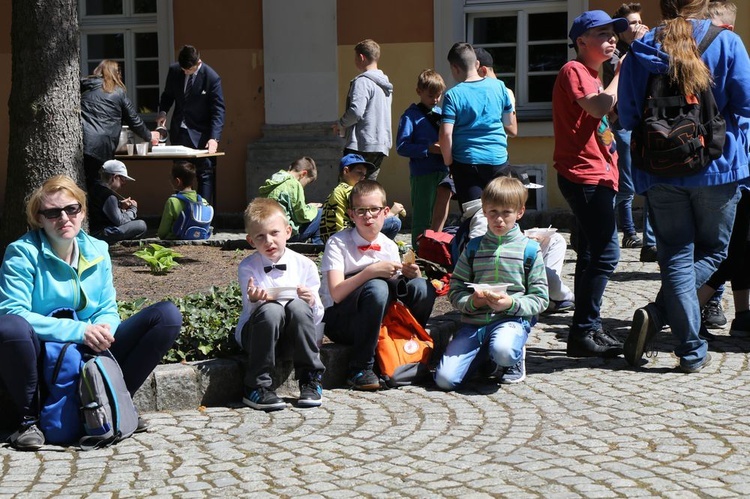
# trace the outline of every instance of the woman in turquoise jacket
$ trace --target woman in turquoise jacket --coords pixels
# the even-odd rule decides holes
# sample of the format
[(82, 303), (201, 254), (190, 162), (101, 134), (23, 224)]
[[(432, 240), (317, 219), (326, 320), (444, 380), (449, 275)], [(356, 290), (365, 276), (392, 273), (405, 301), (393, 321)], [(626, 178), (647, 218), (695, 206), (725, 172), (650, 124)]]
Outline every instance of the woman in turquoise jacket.
[[(180, 330), (182, 319), (179, 311), (171, 302), (162, 302), (147, 308), (121, 323), (117, 309), (108, 245), (86, 234), (81, 228), (86, 212), (86, 195), (68, 176), (60, 175), (49, 179), (30, 196), (26, 209), (27, 221), (32, 229), (7, 247), (0, 272), (0, 379), (11, 397), (21, 421), (19, 429), (10, 438), (11, 445), (20, 450), (36, 450), (44, 444), (44, 436), (37, 425), (40, 408), (38, 362), (41, 351), (40, 342), (50, 341), (79, 343), (98, 353), (108, 348), (119, 362), (129, 391), (133, 395), (172, 345)], [(139, 427), (146, 427), (139, 419)]]

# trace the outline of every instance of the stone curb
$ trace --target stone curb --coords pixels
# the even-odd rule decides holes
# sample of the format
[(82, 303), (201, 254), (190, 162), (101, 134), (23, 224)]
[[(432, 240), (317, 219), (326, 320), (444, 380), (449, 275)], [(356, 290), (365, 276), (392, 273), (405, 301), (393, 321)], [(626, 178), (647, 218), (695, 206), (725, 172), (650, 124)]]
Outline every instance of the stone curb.
[[(236, 357), (158, 366), (135, 395), (135, 403), (141, 412), (189, 410), (204, 406), (225, 406), (239, 403), (242, 398), (245, 359), (241, 356)], [(323, 388), (328, 389), (346, 386), (346, 369), (350, 347), (327, 342), (321, 349), (321, 359), (326, 368), (323, 380)], [(447, 344), (460, 323), (460, 314), (454, 312), (430, 318), (427, 329), (434, 341), (432, 360), (435, 364), (444, 351)], [(277, 368), (273, 376), (277, 392), (280, 396), (294, 397), (298, 396), (298, 387), (295, 379), (291, 360), (284, 360)]]

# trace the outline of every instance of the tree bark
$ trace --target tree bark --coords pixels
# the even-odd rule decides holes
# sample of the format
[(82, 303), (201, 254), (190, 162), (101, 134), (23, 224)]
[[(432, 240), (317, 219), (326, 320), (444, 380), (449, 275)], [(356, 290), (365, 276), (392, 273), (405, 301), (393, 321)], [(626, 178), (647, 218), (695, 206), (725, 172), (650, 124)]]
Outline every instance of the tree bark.
[(77, 13), (77, 0), (13, 0), (11, 33), (12, 55), (12, 84), (9, 101), (9, 146), (7, 179), (5, 201), (0, 228), (0, 251), (26, 231), (25, 198), (51, 175), (67, 174), (82, 186), (82, 137), (80, 117), (80, 55)]

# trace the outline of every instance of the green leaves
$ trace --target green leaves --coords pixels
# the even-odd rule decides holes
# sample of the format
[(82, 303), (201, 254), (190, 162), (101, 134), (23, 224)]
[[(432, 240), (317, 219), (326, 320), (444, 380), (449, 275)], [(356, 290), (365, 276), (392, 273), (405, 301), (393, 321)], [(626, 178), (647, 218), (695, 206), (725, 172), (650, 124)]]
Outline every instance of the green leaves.
[(167, 274), (173, 267), (180, 265), (173, 259), (184, 256), (169, 248), (153, 243), (148, 247), (135, 252), (133, 255), (143, 260), (149, 267), (152, 274), (159, 275)]
[[(163, 360), (168, 363), (201, 360), (220, 357), (227, 357), (238, 354), (241, 350), (234, 338), (234, 333), (242, 308), (241, 290), (237, 282), (225, 288), (213, 288), (207, 293), (197, 293), (178, 298), (169, 298), (179, 309), (183, 316), (183, 322), (180, 334), (174, 344)], [(123, 320), (133, 315), (149, 304), (145, 298), (129, 302), (118, 302), (120, 315)]]

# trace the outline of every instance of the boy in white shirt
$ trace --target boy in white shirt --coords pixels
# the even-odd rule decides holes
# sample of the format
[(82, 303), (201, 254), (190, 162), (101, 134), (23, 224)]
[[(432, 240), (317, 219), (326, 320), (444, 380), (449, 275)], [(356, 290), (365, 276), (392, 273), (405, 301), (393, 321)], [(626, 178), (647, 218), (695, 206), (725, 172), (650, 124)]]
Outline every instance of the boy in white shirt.
[(353, 346), (349, 363), (348, 385), (359, 390), (376, 390), (380, 388), (379, 378), (373, 372), (374, 359), (381, 323), (389, 305), (398, 298), (406, 305), (420, 324), (425, 325), (430, 315), (436, 295), (433, 286), (424, 279), (417, 264), (401, 264), (397, 245), (380, 232), (389, 210), (384, 189), (377, 181), (363, 180), (354, 186), (350, 195), (348, 213), (355, 226), (336, 233), (328, 240), (321, 263), (322, 281), (321, 294), (325, 308), (325, 333), (332, 341)]
[[(317, 337), (317, 330), (323, 316), (323, 308), (318, 294), (320, 283), (317, 267), (312, 260), (286, 247), (287, 240), (291, 237), (292, 231), (284, 210), (276, 200), (265, 198), (257, 198), (248, 205), (244, 215), (248, 243), (258, 250), (240, 263), (238, 273), (243, 299), (243, 308), (235, 334), (236, 340), (248, 354), (243, 403), (254, 409), (269, 411), (283, 409), (287, 404), (273, 392), (271, 374), (276, 364), (276, 352), (285, 350), (278, 346), (293, 348), (293, 359), (296, 377), (299, 381), (300, 391), (299, 407), (316, 407), (322, 404), (322, 376), (325, 368), (320, 359)], [(284, 286), (292, 290), (278, 290)]]

